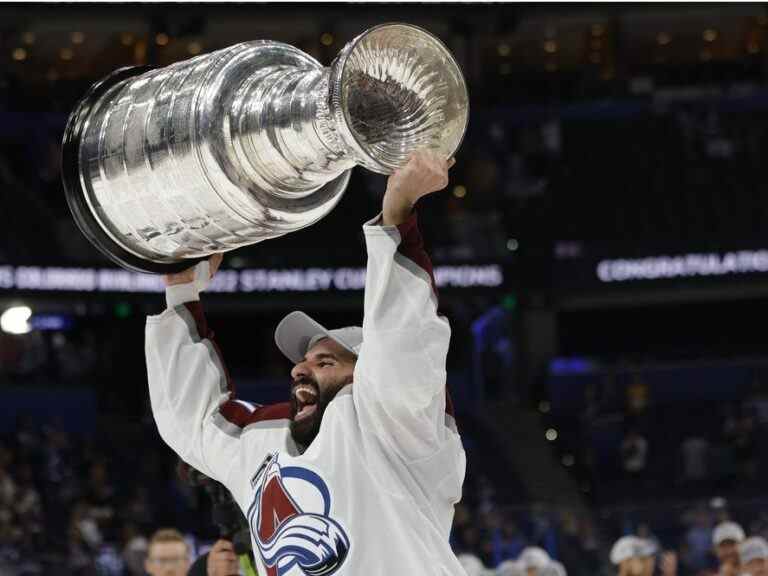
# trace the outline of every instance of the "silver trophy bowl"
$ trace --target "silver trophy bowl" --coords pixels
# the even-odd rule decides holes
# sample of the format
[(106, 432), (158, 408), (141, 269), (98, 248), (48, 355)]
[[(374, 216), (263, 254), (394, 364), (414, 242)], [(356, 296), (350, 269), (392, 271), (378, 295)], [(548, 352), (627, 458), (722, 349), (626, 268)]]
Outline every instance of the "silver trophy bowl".
[(272, 238), (309, 226), (329, 213), (340, 200), (355, 164), (386, 175), (401, 167), (416, 149), (431, 148), (448, 158), (454, 155), (462, 140), (468, 122), (468, 96), (461, 70), (446, 47), (433, 35), (413, 25), (386, 24), (369, 29), (346, 45), (328, 69), (291, 45), (270, 41), (247, 42), (158, 69), (124, 67), (92, 87), (69, 118), (63, 145), (63, 177), (68, 203), (79, 228), (95, 246), (119, 265), (132, 270), (154, 273), (175, 273), (210, 255)]

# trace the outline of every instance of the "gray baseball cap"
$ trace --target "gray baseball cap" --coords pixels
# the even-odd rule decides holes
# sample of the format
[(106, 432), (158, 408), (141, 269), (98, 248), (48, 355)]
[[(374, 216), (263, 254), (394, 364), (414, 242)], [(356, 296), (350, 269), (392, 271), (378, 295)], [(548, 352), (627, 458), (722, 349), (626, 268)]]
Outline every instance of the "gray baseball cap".
[(543, 548), (532, 546), (524, 549), (518, 558), (518, 563), (526, 570), (532, 568), (541, 569), (547, 566), (552, 561), (549, 555)]
[(716, 526), (713, 532), (713, 544), (717, 546), (726, 541), (731, 540), (739, 543), (745, 540), (745, 535), (744, 531), (740, 525), (734, 522), (727, 521), (721, 523)]
[(631, 558), (640, 558), (647, 557), (649, 548), (645, 540), (635, 536), (629, 535), (620, 538), (616, 541), (610, 553), (610, 560), (614, 565), (618, 565), (622, 562)]
[(739, 553), (742, 564), (746, 564), (751, 561), (757, 559), (768, 559), (768, 542), (761, 537), (751, 537), (742, 542), (739, 547)]
[(362, 328), (358, 326), (352, 326), (329, 330), (303, 312), (295, 311), (285, 316), (278, 325), (275, 332), (275, 341), (277, 346), (283, 354), (295, 364), (302, 362), (308, 350), (320, 340), (326, 338), (330, 338), (358, 357), (363, 341), (363, 335)]

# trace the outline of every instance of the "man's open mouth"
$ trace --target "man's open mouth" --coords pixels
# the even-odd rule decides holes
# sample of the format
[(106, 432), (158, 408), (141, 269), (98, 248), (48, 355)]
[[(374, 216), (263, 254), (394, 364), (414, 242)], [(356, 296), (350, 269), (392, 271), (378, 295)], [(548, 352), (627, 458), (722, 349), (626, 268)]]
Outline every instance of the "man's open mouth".
[(312, 385), (300, 384), (293, 389), (293, 394), (296, 401), (297, 408), (297, 412), (294, 418), (295, 421), (300, 421), (314, 414), (317, 409), (317, 391)]

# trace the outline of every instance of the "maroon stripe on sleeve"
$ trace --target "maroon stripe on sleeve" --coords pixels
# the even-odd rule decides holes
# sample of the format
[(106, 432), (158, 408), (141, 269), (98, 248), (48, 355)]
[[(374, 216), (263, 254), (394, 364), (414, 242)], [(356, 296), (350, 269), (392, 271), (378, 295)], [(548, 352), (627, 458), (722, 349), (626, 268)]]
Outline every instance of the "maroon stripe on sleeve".
[(257, 407), (254, 411), (251, 411), (240, 403), (233, 400), (229, 400), (220, 406), (219, 412), (230, 422), (242, 428), (254, 423), (259, 422), (272, 420), (291, 419), (291, 407), (289, 402), (275, 404)]
[(429, 275), (434, 293), (437, 297), (437, 290), (434, 278), (432, 262), (424, 247), (423, 240), (418, 225), (417, 213), (414, 210), (407, 220), (397, 227), (401, 237), (401, 242), (397, 249), (399, 253), (413, 262), (421, 268)]
[(243, 428), (250, 423), (250, 419), (253, 413), (247, 408), (238, 402), (229, 399), (228, 401), (219, 406), (219, 412), (227, 421), (241, 428)]
[(183, 304), (193, 317), (196, 325), (199, 337), (210, 341), (219, 359), (219, 364), (224, 371), (227, 389), (230, 393), (230, 399), (219, 407), (219, 411), (224, 418), (231, 423), (241, 428), (254, 423), (268, 420), (291, 419), (291, 407), (289, 402), (275, 404), (263, 406), (258, 406), (252, 411), (242, 404), (236, 401), (236, 390), (218, 344), (214, 338), (214, 333), (209, 328), (203, 310), (201, 302), (197, 301)]
[(449, 390), (448, 392), (447, 384), (446, 386), (446, 407), (445, 411), (448, 415), (453, 416), (455, 416), (453, 402)]
[(201, 301), (186, 302), (184, 305), (195, 321), (199, 338), (208, 338), (209, 329), (208, 328), (207, 321), (203, 312)]
[[(407, 220), (397, 227), (401, 237), (401, 242), (398, 248), (398, 252), (416, 264), (425, 271), (429, 275), (434, 293), (438, 294), (434, 277), (432, 262), (424, 247), (423, 240), (418, 225), (418, 219), (415, 210)], [(452, 400), (446, 384), (446, 413), (451, 416), (454, 416), (454, 409)]]

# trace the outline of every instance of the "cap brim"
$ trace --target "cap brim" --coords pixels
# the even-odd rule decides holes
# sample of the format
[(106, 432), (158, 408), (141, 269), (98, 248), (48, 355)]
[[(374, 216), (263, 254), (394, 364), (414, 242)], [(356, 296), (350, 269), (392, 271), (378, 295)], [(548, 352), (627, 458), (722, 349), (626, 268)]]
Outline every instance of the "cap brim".
[(294, 363), (299, 363), (303, 361), (310, 342), (319, 336), (331, 337), (327, 329), (304, 313), (299, 311), (295, 311), (288, 314), (278, 325), (275, 331), (275, 341), (277, 346), (284, 355)]

